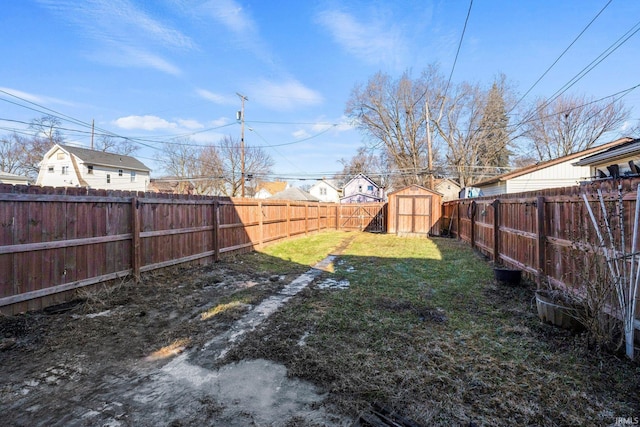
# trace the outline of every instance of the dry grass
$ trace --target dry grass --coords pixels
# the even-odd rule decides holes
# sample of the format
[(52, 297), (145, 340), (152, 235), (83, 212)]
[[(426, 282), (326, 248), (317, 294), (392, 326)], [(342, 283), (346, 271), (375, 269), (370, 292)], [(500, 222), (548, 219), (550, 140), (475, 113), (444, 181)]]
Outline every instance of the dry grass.
[[(334, 273), (325, 273), (337, 279), (348, 279), (352, 285), (346, 291), (307, 289), (229, 355), (230, 359), (265, 358), (286, 364), (290, 375), (310, 380), (329, 391), (329, 401), (346, 414), (355, 415), (374, 402), (381, 402), (427, 426), (475, 425), (611, 425), (617, 417), (639, 416), (640, 368), (612, 354), (592, 351), (584, 335), (575, 335), (540, 323), (536, 315), (531, 286), (512, 288), (495, 285), (487, 262), (455, 240), (402, 239), (392, 236), (360, 234), (341, 256)], [(278, 249), (286, 254), (286, 244)]]

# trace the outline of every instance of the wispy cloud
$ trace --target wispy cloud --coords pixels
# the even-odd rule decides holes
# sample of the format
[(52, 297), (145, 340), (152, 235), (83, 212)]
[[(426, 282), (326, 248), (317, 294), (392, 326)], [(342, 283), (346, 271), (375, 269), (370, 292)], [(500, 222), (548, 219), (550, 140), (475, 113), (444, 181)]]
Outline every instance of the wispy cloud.
[[(65, 0), (37, 0), (42, 4), (59, 16), (76, 27), (83, 36), (87, 36), (103, 46), (105, 56), (126, 56), (125, 64), (132, 66), (140, 66), (147, 67), (171, 74), (179, 74), (179, 68), (157, 54), (157, 49), (188, 50), (196, 48), (195, 44), (189, 37), (154, 18), (137, 7), (128, 0), (87, 0), (83, 1)], [(98, 59), (97, 55), (91, 58)]]
[(0, 87), (0, 91), (7, 93), (2, 95), (8, 94), (18, 99), (24, 100), (36, 104), (46, 105), (55, 104), (67, 106), (73, 106), (77, 105), (77, 104), (57, 98), (34, 94), (22, 91), (15, 89), (4, 87)]
[(233, 0), (217, 0), (215, 1), (207, 1), (203, 6), (204, 9), (208, 11), (210, 15), (229, 30), (237, 34), (251, 34), (256, 32), (256, 26), (254, 21), (240, 5), (240, 4)]
[(374, 19), (367, 21), (359, 20), (351, 14), (337, 10), (324, 10), (317, 15), (317, 22), (328, 31), (336, 42), (347, 52), (365, 62), (371, 64), (386, 63), (394, 65), (404, 56), (407, 50), (407, 42), (399, 29), (394, 26), (393, 22), (388, 22), (381, 18)]
[(258, 103), (266, 106), (274, 110), (284, 111), (304, 106), (311, 106), (320, 104), (324, 101), (322, 95), (318, 92), (305, 86), (297, 80), (291, 79), (280, 82), (261, 80), (252, 86), (251, 92)]
[(215, 93), (208, 90), (200, 88), (196, 90), (197, 95), (204, 99), (220, 105), (226, 105), (237, 104), (238, 100), (237, 96), (227, 96)]

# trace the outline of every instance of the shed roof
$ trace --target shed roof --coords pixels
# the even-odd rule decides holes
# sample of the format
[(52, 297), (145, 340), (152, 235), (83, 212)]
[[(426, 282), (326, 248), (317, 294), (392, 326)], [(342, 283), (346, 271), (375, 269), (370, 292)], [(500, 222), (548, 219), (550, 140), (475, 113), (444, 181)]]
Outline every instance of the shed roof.
[(420, 186), (416, 184), (412, 184), (388, 194), (388, 197), (392, 197), (398, 193), (403, 192), (409, 189), (414, 189), (412, 190), (416, 191), (431, 193), (437, 195), (441, 197), (443, 196), (443, 194), (434, 190), (431, 190), (425, 187)]

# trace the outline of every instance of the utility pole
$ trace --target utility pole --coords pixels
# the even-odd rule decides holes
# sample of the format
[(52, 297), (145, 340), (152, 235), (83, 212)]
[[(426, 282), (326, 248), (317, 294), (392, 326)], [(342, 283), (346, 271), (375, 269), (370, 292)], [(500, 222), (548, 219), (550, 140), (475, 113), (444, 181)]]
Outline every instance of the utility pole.
[(428, 100), (425, 103), (426, 127), (427, 146), (428, 154), (427, 158), (429, 174), (429, 189), (434, 190), (435, 185), (434, 181), (433, 168), (432, 143), (431, 136), (431, 130), (429, 122), (430, 120)]
[(247, 97), (237, 92), (235, 93), (240, 97), (241, 101), (241, 111), (239, 111), (237, 115), (237, 119), (241, 122), (241, 169), (241, 197), (244, 198), (245, 196), (245, 159), (244, 136), (244, 105), (245, 101), (249, 101)]

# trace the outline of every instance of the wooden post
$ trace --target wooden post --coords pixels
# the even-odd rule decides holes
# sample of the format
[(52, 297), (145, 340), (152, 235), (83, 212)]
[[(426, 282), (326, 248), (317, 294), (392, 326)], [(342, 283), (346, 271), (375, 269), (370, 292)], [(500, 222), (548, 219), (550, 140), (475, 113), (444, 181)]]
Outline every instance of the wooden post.
[(545, 246), (546, 242), (545, 227), (545, 200), (544, 196), (538, 196), (536, 201), (537, 213), (537, 261), (538, 265), (537, 282), (538, 288), (541, 288), (543, 278), (546, 276), (546, 255)]
[(308, 235), (308, 203), (305, 203), (305, 235)]
[(291, 206), (290, 202), (287, 202), (286, 205), (286, 230), (287, 238), (289, 238), (291, 236), (290, 231), (290, 226), (291, 210)]
[(494, 238), (493, 246), (494, 256), (494, 263), (495, 265), (499, 264), (500, 260), (500, 202), (498, 198), (493, 202), (494, 212), (494, 225), (493, 223), (494, 230), (494, 234), (493, 238)]
[(213, 240), (214, 262), (218, 262), (220, 258), (219, 237), (219, 202), (216, 198), (213, 203), (213, 210), (212, 215), (213, 229), (212, 231), (213, 235)]
[(259, 242), (258, 247), (262, 247), (264, 239), (264, 232), (263, 228), (264, 224), (263, 217), (262, 203), (260, 200), (258, 203), (259, 227)]
[(461, 228), (460, 230), (461, 222), (460, 215), (461, 207), (460, 209), (461, 203), (459, 200), (456, 204), (457, 215), (456, 216), (456, 236), (459, 241), (461, 238)]
[(475, 218), (476, 202), (472, 200), (471, 204), (470, 215), (471, 224), (470, 233), (470, 243), (472, 248), (475, 249)]
[(131, 201), (131, 227), (132, 237), (131, 260), (132, 274), (135, 282), (140, 282), (141, 256), (140, 250), (141, 246), (140, 239), (140, 229), (139, 206), (138, 198), (134, 196)]

